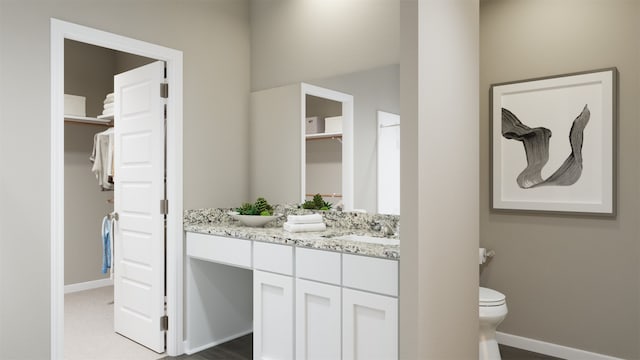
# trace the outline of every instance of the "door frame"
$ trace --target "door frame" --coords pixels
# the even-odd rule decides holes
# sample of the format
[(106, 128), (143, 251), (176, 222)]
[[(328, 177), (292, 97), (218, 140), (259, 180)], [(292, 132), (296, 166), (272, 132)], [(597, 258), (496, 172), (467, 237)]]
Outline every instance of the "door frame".
[(344, 211), (351, 211), (354, 207), (354, 150), (354, 99), (352, 95), (306, 83), (301, 83), (301, 144), (300, 148), (301, 160), (301, 174), (300, 199), (303, 204), (306, 200), (306, 130), (305, 126), (306, 112), (306, 96), (309, 95), (342, 103), (342, 177), (341, 181), (342, 185), (342, 199)]
[(166, 250), (167, 257), (166, 270), (167, 314), (170, 320), (170, 325), (166, 335), (166, 354), (172, 356), (183, 354), (183, 264), (183, 128), (183, 55), (180, 51), (71, 23), (51, 18), (51, 170), (51, 219), (51, 359), (63, 359), (64, 333), (64, 40), (68, 39), (159, 60), (166, 62), (170, 94), (167, 109), (167, 153), (166, 157), (167, 171), (167, 197), (169, 204), (167, 219), (167, 233)]

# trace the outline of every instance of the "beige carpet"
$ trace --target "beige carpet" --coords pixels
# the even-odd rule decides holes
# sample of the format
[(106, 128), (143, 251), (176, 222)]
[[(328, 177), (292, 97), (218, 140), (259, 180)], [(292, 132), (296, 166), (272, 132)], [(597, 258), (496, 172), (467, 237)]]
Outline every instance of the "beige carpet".
[(156, 353), (118, 334), (113, 331), (113, 286), (65, 294), (65, 311), (64, 360), (156, 360), (164, 357), (164, 355)]

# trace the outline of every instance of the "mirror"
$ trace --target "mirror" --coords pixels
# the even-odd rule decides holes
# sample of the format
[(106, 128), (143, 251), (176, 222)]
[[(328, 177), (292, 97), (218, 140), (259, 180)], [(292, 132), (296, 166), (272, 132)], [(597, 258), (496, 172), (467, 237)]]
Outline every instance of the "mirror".
[[(307, 194), (318, 193), (329, 195), (341, 191), (344, 210), (361, 209), (369, 213), (377, 213), (378, 205), (377, 192), (377, 164), (378, 110), (398, 115), (400, 106), (399, 87), (399, 64), (394, 64), (368, 70), (253, 92), (251, 96), (250, 155), (250, 198), (261, 196), (278, 203), (301, 203)], [(342, 148), (340, 175), (331, 174), (332, 182), (341, 177), (340, 190), (334, 190), (338, 186), (314, 188), (307, 184), (307, 147), (316, 146), (315, 142), (306, 140), (306, 125), (307, 111), (307, 95), (333, 100), (342, 103)], [(351, 122), (345, 121), (345, 116), (350, 112), (354, 118)], [(350, 100), (352, 107), (345, 106)], [(326, 199), (334, 204), (338, 201)], [(332, 158), (337, 161), (335, 153)]]
[[(399, 77), (399, 64), (386, 66), (324, 79), (308, 81), (309, 84), (351, 95), (353, 99), (353, 157), (351, 166), (343, 161), (341, 170), (348, 169), (353, 172), (353, 181), (352, 206), (344, 209), (360, 209), (370, 213), (386, 213), (399, 214), (399, 117), (397, 126), (380, 128), (378, 112), (382, 111), (386, 114), (400, 114)], [(320, 148), (315, 151), (324, 151), (324, 156), (334, 156), (324, 160), (316, 152), (314, 160), (323, 160), (324, 167), (328, 171), (329, 160), (333, 159), (335, 163), (337, 157), (334, 150), (332, 155), (330, 150), (341, 145), (337, 140), (324, 140), (321, 145), (318, 141), (305, 141), (308, 147)], [(379, 129), (383, 129), (384, 147), (397, 150), (391, 154), (383, 150), (389, 156), (379, 159), (378, 148)], [(308, 182), (307, 195), (313, 192), (331, 196), (334, 191), (321, 186), (321, 190), (327, 189), (328, 193), (315, 191)], [(380, 170), (389, 175), (382, 181), (378, 181)], [(385, 194), (385, 199), (380, 200), (379, 193)], [(325, 198), (325, 200), (336, 203), (335, 199)], [(395, 158), (397, 167), (392, 166)], [(378, 161), (382, 161), (383, 170)], [(313, 115), (307, 111), (307, 115)]]

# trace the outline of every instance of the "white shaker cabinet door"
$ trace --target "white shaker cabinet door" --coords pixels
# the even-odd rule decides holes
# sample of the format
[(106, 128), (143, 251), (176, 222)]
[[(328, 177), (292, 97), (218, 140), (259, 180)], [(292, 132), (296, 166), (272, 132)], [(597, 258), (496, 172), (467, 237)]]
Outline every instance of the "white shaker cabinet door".
[(398, 302), (397, 298), (368, 293), (349, 289), (343, 289), (343, 360), (390, 360), (398, 358)]
[(294, 335), (293, 331), (294, 325), (293, 277), (275, 274), (254, 270), (253, 303), (254, 328), (253, 341), (253, 359), (258, 360), (288, 360), (294, 358)]
[(340, 359), (341, 349), (341, 290), (339, 286), (330, 285), (309, 281), (296, 279), (296, 360), (313, 360)]

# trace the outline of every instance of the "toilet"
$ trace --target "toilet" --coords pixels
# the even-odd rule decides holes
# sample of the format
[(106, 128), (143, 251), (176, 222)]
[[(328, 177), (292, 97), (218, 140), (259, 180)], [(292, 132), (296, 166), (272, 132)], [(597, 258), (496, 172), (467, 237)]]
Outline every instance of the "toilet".
[(505, 295), (495, 290), (483, 287), (479, 287), (479, 360), (500, 360), (501, 357), (496, 339), (496, 328), (505, 318), (508, 312)]

